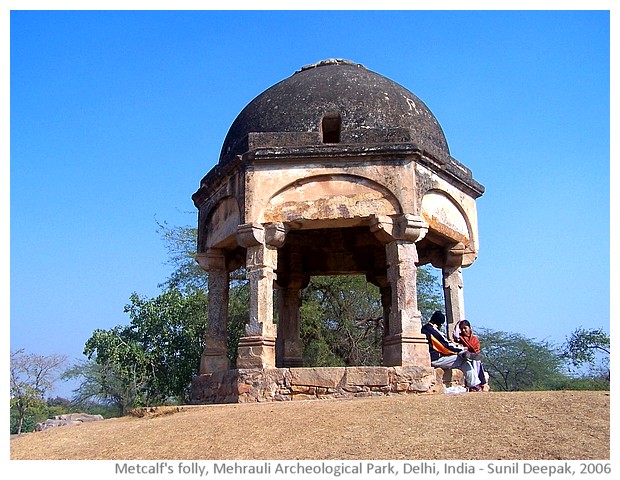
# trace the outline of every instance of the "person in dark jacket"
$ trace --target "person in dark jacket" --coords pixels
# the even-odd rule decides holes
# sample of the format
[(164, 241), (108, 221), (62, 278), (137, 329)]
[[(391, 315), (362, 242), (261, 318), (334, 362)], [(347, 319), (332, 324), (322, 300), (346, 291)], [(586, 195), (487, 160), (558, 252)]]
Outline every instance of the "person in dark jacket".
[(445, 322), (445, 315), (440, 311), (435, 311), (430, 320), (422, 327), (421, 332), (426, 335), (429, 347), (429, 351), (431, 359), (431, 366), (442, 368), (459, 369), (463, 372), (467, 389), (471, 391), (481, 391), (480, 380), (471, 363), (465, 357), (467, 350), (448, 341), (440, 329)]

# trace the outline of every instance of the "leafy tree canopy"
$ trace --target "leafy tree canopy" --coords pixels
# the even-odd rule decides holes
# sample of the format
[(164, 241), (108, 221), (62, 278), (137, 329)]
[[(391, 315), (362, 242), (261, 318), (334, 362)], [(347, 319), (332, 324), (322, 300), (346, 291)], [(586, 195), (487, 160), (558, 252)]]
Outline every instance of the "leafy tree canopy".
[(548, 341), (539, 341), (526, 337), (520, 334), (482, 329), (477, 332), (483, 345), (484, 359), (484, 366), (490, 377), (490, 384), (493, 389), (505, 391), (534, 390), (544, 389), (558, 383), (563, 376), (561, 372), (562, 360), (561, 352)]
[(66, 362), (66, 356), (57, 354), (43, 355), (28, 353), (22, 349), (11, 352), (10, 358), (10, 407), (17, 412), (15, 432), (21, 433), (25, 416), (45, 402), (45, 395), (52, 389), (54, 384), (59, 378), (60, 370)]
[(586, 329), (582, 327), (577, 327), (566, 339), (564, 346), (564, 354), (571, 364), (578, 369), (585, 365), (589, 366), (594, 376), (609, 383), (610, 379), (610, 337), (602, 328)]
[(84, 363), (73, 374), (83, 373), (85, 381), (77, 392), (81, 399), (93, 397), (114, 403), (123, 414), (133, 406), (164, 402), (171, 397), (187, 400), (189, 384), (193, 375), (197, 374), (204, 336), (206, 331), (206, 295), (197, 289), (184, 293), (175, 289), (169, 289), (151, 300), (133, 293), (124, 311), (129, 314), (130, 322), (129, 326), (117, 326), (109, 330), (95, 330), (86, 343), (84, 353), (92, 363)]
[(576, 366), (580, 366), (585, 363), (591, 364), (595, 362), (597, 353), (601, 353), (608, 356), (610, 353), (610, 337), (602, 328), (592, 329), (586, 329), (580, 326), (568, 336), (565, 343), (565, 354), (572, 362)]

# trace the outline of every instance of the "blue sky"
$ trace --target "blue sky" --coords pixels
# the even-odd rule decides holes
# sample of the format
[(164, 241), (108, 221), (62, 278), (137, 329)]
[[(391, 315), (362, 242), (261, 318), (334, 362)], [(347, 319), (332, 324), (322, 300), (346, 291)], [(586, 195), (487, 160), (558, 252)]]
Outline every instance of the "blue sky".
[(465, 311), (473, 325), (523, 334), (527, 337), (559, 343), (577, 326), (610, 328), (610, 13), (601, 11), (13, 11), (10, 16), (10, 346), (41, 354), (64, 353), (72, 360), (81, 359), (84, 343), (95, 329), (129, 323), (123, 308), (132, 292), (154, 297), (170, 271), (156, 221), (177, 225), (195, 224), (197, 214), (190, 198), (202, 178), (217, 161), (226, 132), (240, 110), (258, 94), (307, 64), (329, 58), (347, 58), (404, 85), (426, 103), (442, 126), (453, 156), (472, 170), (475, 179), (487, 187), (478, 203), (480, 250), (478, 260), (464, 272)]

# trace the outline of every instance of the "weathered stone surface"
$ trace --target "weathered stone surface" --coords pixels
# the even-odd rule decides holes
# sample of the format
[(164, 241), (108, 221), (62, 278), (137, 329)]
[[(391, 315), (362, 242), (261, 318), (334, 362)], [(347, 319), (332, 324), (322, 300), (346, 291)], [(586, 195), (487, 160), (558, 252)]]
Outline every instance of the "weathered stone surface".
[(237, 386), (237, 392), (239, 395), (243, 395), (248, 393), (252, 391), (252, 385), (246, 384), (247, 383), (242, 383)]
[(67, 414), (55, 416), (43, 422), (37, 423), (35, 426), (35, 431), (41, 431), (50, 428), (64, 426), (77, 425), (86, 422), (90, 422), (104, 419), (101, 415), (94, 415), (83, 413), (70, 413), (72, 414)]
[(305, 394), (297, 394), (292, 397), (292, 400), (315, 400), (317, 397), (313, 395)]
[[(275, 337), (266, 337), (255, 335), (240, 338), (238, 346), (238, 356), (237, 363), (238, 367), (243, 369), (266, 368), (275, 366)], [(268, 326), (273, 329), (273, 324)]]
[(435, 391), (440, 383), (437, 380), (435, 371), (432, 367), (418, 366), (407, 366), (403, 367), (394, 367), (391, 371), (391, 385), (396, 386), (395, 391), (420, 392), (426, 392)]
[(464, 385), (464, 375), (462, 371), (458, 369), (449, 369), (435, 368), (435, 374), (437, 379), (437, 383), (441, 383), (447, 386), (460, 385)]
[(324, 387), (336, 387), (340, 385), (345, 374), (345, 367), (316, 367), (314, 368), (295, 368), (291, 369), (291, 379), (293, 384), (298, 385), (302, 385)]
[(388, 370), (384, 367), (348, 367), (346, 370), (346, 384), (349, 385), (374, 386), (387, 386), (389, 383), (389, 377)]
[(232, 370), (219, 375), (203, 375), (194, 378), (192, 382), (192, 395), (193, 403), (238, 403), (308, 399), (333, 398), (436, 392), (442, 391), (443, 370), (439, 372), (433, 368), (420, 366), (400, 367), (381, 367), (334, 367), (251, 369)]
[[(220, 157), (220, 163), (228, 161), (236, 155), (244, 153), (248, 147), (247, 135), (251, 132), (299, 132), (299, 136), (285, 135), (289, 146), (293, 140), (296, 144), (322, 141), (320, 131), (326, 108), (334, 112), (348, 112), (342, 118), (341, 139), (348, 144), (369, 143), (369, 139), (396, 142), (413, 141), (439, 158), (449, 158), (448, 144), (437, 120), (424, 103), (411, 92), (395, 82), (350, 61), (330, 59), (302, 69), (283, 81), (273, 86), (254, 99), (239, 115), (233, 123), (224, 142)], [(316, 132), (315, 136), (308, 135), (308, 132)]]
[(334, 175), (327, 177), (318, 177), (303, 183), (293, 185), (271, 199), (263, 215), (263, 221), (268, 222), (283, 220), (289, 221), (297, 221), (369, 217), (374, 214), (380, 213), (385, 215), (397, 213), (397, 204), (392, 194), (384, 189), (351, 175)]

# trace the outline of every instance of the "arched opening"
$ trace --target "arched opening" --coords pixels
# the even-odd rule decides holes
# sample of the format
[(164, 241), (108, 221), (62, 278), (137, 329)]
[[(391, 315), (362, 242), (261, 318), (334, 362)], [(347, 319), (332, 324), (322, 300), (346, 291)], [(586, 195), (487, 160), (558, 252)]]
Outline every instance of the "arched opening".
[(380, 289), (368, 281), (364, 275), (354, 274), (352, 275), (323, 275), (310, 277), (309, 285), (302, 291), (300, 314), (300, 334), (302, 345), (303, 366), (311, 367), (354, 366), (376, 366), (382, 364), (382, 346), (384, 323)]

